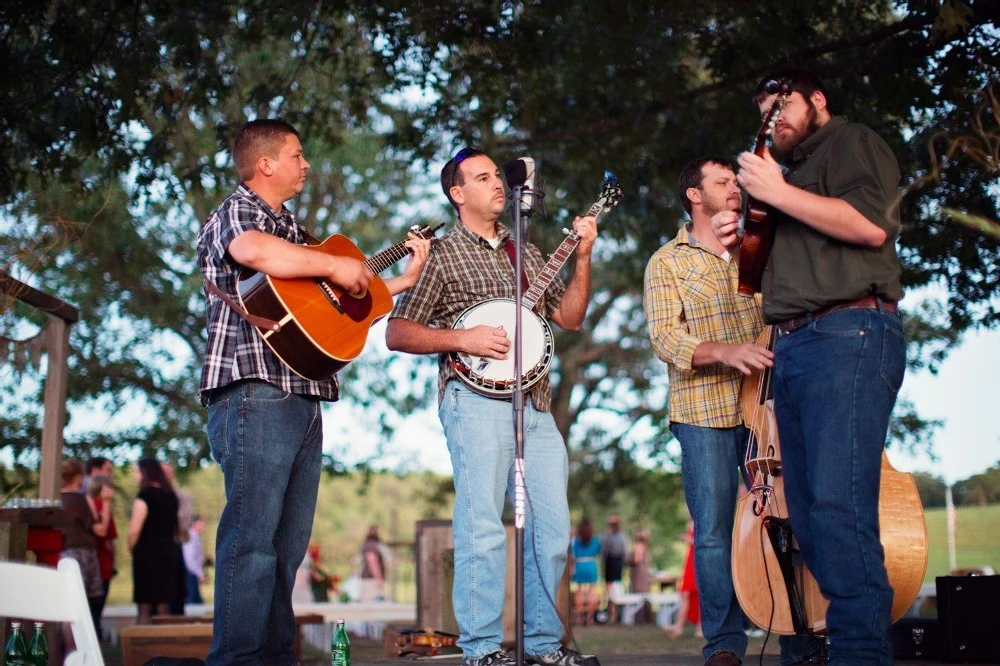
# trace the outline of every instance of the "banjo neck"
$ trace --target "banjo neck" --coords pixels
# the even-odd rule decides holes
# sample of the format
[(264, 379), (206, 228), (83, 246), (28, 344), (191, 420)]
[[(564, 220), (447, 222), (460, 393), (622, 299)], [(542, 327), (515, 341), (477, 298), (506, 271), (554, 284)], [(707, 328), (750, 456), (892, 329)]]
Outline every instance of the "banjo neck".
[[(523, 295), (523, 305), (534, 312), (542, 296), (580, 243), (581, 238), (576, 232), (564, 229), (567, 236), (552, 255), (539, 273), (530, 287)], [(606, 203), (604, 197), (593, 204), (584, 217), (592, 216), (596, 218), (602, 211)]]

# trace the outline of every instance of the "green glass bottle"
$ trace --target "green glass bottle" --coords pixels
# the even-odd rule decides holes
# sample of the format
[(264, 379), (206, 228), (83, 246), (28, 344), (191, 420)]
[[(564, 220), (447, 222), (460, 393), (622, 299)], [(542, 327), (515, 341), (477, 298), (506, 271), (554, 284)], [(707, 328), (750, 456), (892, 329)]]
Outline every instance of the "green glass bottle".
[(331, 644), (331, 666), (350, 666), (351, 661), (350, 650), (350, 643), (343, 619), (337, 619), (336, 627)]
[(27, 650), (21, 628), (21, 622), (11, 621), (11, 634), (6, 645), (4, 657), (4, 662), (5, 666), (29, 666), (27, 656)]
[(43, 623), (39, 622), (34, 623), (35, 630), (28, 648), (28, 661), (31, 666), (48, 666), (49, 651)]

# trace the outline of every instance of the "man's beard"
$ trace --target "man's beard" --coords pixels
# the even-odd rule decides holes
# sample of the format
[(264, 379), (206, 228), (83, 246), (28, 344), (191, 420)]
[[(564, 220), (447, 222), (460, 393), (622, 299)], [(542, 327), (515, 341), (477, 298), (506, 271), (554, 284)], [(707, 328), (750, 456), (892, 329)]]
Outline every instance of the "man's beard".
[(806, 101), (808, 108), (806, 119), (805, 126), (801, 128), (796, 128), (789, 125), (784, 125), (790, 131), (781, 137), (773, 136), (773, 143), (778, 152), (785, 156), (790, 156), (792, 152), (799, 144), (818, 130), (820, 126), (818, 122), (818, 113), (814, 105), (811, 100), (807, 99)]

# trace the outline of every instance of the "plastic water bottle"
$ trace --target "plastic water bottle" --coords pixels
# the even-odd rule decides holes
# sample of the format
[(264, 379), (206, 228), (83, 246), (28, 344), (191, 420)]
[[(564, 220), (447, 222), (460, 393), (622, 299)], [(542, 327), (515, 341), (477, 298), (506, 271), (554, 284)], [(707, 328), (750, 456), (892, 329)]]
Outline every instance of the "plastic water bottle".
[(5, 666), (29, 666), (27, 650), (21, 628), (21, 623), (16, 621), (11, 621), (11, 627), (12, 631), (5, 648), (4, 661)]
[(39, 622), (34, 623), (35, 630), (28, 648), (28, 663), (32, 666), (48, 666), (49, 651), (43, 623)]
[(331, 644), (331, 666), (350, 666), (351, 662), (350, 649), (350, 641), (345, 626), (345, 620), (337, 619), (336, 627)]

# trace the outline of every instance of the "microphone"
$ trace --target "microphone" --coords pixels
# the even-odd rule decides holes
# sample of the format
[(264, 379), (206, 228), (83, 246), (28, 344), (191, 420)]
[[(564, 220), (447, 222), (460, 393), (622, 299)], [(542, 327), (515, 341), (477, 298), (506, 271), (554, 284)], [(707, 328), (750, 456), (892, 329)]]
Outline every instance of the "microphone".
[(536, 196), (539, 200), (542, 196), (537, 189), (537, 173), (533, 159), (529, 157), (522, 157), (506, 163), (503, 168), (508, 185), (512, 190), (516, 187), (522, 186), (522, 193), (520, 206), (521, 216), (530, 216), (534, 211)]

